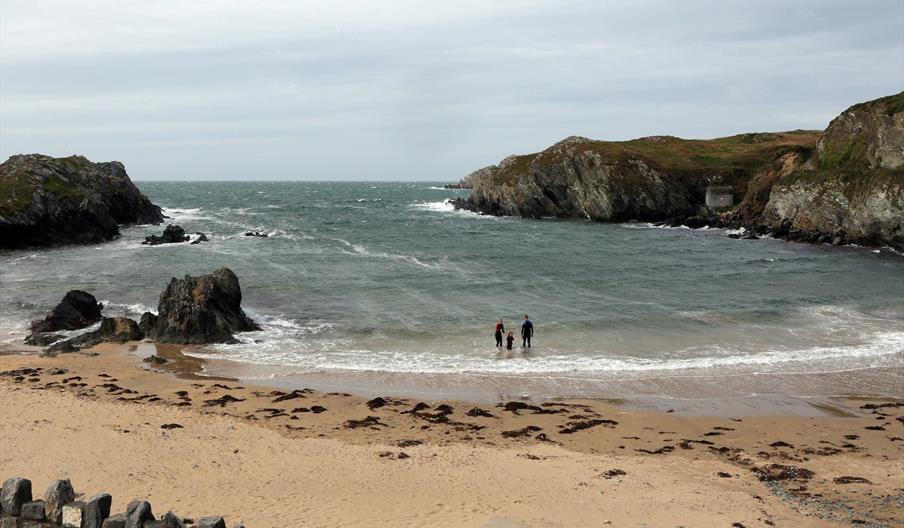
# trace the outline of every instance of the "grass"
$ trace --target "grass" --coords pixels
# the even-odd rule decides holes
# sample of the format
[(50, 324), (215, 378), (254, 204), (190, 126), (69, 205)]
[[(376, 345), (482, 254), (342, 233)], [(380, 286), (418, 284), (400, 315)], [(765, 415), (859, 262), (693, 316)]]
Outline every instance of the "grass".
[(865, 167), (868, 165), (866, 158), (868, 143), (865, 132), (859, 133), (845, 137), (837, 137), (827, 136), (822, 144), (822, 149), (820, 158), (820, 162), (823, 168), (832, 169), (839, 169)]
[(897, 94), (888, 96), (851, 106), (847, 111), (858, 110), (870, 110), (877, 109), (887, 115), (891, 116), (898, 113), (904, 112), (904, 91)]
[(498, 172), (495, 177), (496, 184), (497, 183), (509, 184), (514, 182), (517, 177), (528, 172), (530, 165), (536, 156), (536, 154), (530, 154), (526, 155), (516, 156), (516, 160), (503, 170)]
[(31, 202), (32, 190), (24, 174), (14, 174), (4, 177), (0, 181), (0, 215), (11, 214), (21, 212), (27, 209)]
[[(31, 204), (34, 188), (27, 175), (32, 172), (32, 167), (24, 166), (9, 170), (0, 180), (0, 215), (20, 213), (27, 210)], [(84, 199), (85, 195), (68, 181), (57, 174), (51, 174), (40, 183), (43, 190), (62, 199), (67, 199), (78, 202)], [(75, 157), (51, 159), (55, 162), (62, 163), (68, 170), (77, 171), (79, 159)]]
[(51, 175), (44, 181), (42, 185), (45, 190), (62, 198), (69, 198), (75, 201), (80, 201), (85, 197), (84, 193), (75, 189), (64, 179), (56, 175)]

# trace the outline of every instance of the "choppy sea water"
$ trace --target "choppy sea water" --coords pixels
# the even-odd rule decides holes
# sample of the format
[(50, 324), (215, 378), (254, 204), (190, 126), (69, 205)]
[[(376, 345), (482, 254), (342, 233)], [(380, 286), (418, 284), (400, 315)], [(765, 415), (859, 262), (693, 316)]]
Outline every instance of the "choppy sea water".
[[(505, 386), (507, 394), (535, 390), (557, 396), (619, 396), (624, 381), (655, 382), (647, 392), (667, 392), (695, 378), (726, 376), (725, 392), (742, 385), (746, 391), (788, 390), (774, 376), (795, 375), (797, 389), (806, 392), (807, 379), (836, 376), (819, 391), (844, 393), (858, 390), (900, 395), (904, 357), (904, 257), (881, 250), (800, 245), (774, 240), (731, 240), (720, 230), (665, 229), (639, 223), (617, 224), (487, 217), (455, 210), (445, 201), (468, 192), (442, 189), (431, 183), (282, 183), (138, 182), (139, 187), (186, 231), (207, 233), (210, 243), (142, 247), (144, 235), (162, 232), (162, 226), (127, 227), (118, 241), (92, 246), (0, 252), (0, 342), (20, 343), (31, 319), (38, 318), (72, 288), (86, 289), (106, 304), (105, 314), (136, 316), (155, 307), (160, 292), (172, 276), (203, 273), (227, 265), (240, 276), (246, 312), (262, 324), (262, 331), (238, 335), (240, 344), (208, 346), (191, 352), (204, 357), (230, 360), (246, 366), (243, 376), (277, 381), (291, 378), (379, 379), (373, 391), (391, 392), (394, 386), (456, 378), (456, 386)], [(494, 346), (493, 325), (500, 317), (517, 336), (522, 314), (530, 314), (537, 332), (531, 350), (498, 351)], [(870, 370), (890, 373), (861, 384), (856, 376), (834, 388), (838, 374)], [(267, 239), (243, 236), (248, 230), (267, 232)], [(759, 386), (750, 380), (773, 375)]]

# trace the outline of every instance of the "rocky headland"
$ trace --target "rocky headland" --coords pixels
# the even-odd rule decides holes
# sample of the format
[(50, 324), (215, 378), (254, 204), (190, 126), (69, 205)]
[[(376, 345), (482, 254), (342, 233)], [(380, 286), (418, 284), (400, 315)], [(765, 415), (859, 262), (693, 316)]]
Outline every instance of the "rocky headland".
[[(904, 250), (904, 92), (853, 106), (832, 121), (825, 131), (796, 131), (773, 133), (752, 133), (708, 140), (691, 140), (668, 136), (655, 136), (626, 141), (599, 141), (572, 136), (539, 153), (507, 157), (498, 164), (479, 169), (462, 180), (473, 187), (469, 197), (455, 200), (456, 207), (485, 214), (530, 217), (582, 218), (597, 221), (661, 221), (672, 225), (742, 227), (752, 233), (808, 242), (886, 246)], [(737, 206), (716, 210), (705, 207), (705, 193), (708, 186), (729, 186)]]
[(0, 166), (0, 249), (94, 243), (110, 240), (119, 235), (119, 226), (130, 224), (160, 224), (163, 220), (162, 210), (137, 189), (128, 176), (122, 162), (94, 163), (81, 156), (57, 158), (39, 154), (13, 155)]

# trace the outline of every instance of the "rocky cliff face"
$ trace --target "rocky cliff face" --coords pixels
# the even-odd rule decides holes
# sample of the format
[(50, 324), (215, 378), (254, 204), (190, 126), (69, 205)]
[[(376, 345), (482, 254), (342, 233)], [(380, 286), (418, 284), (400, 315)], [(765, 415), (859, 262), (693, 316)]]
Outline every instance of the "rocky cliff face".
[(514, 156), (505, 159), (498, 166), (484, 168), (465, 179), (473, 182), (472, 201), (477, 209), (491, 214), (510, 215), (535, 218), (551, 216), (565, 218), (585, 218), (593, 220), (652, 219), (683, 214), (691, 210), (691, 201), (686, 190), (675, 177), (660, 170), (642, 158), (629, 156), (609, 156), (581, 147), (589, 140), (572, 136), (530, 159)]
[(712, 140), (688, 140), (667, 136), (657, 136), (622, 142), (595, 141), (580, 137), (570, 137), (537, 154), (510, 157), (495, 165), (478, 170), (464, 179), (474, 186), (470, 197), (456, 204), (461, 207), (488, 214), (529, 217), (585, 218), (598, 221), (657, 220), (694, 215), (704, 203), (706, 185), (717, 184), (732, 186), (740, 193), (752, 175), (784, 155), (811, 151), (815, 145), (816, 133), (799, 131), (779, 134), (747, 134)]
[(119, 224), (161, 223), (163, 218), (160, 208), (155, 205), (134, 186), (120, 162), (93, 163), (81, 156), (58, 158), (36, 154), (13, 156), (0, 166), (0, 248), (11, 248), (100, 242), (111, 239), (119, 234)]
[[(742, 226), (761, 234), (809, 242), (851, 243), (904, 249), (904, 92), (853, 106), (832, 121), (824, 132), (803, 131), (745, 134), (711, 140), (686, 140), (665, 135), (621, 142), (607, 142), (571, 137), (537, 154), (508, 157), (498, 164), (480, 169), (464, 179), (474, 187), (468, 199), (458, 199), (456, 206), (485, 214), (535, 217), (584, 218), (603, 221), (661, 220), (692, 225), (704, 218), (709, 225)], [(708, 185), (730, 185), (739, 204), (731, 211), (705, 211), (704, 189)]]
[(806, 161), (796, 160), (794, 170), (780, 172), (759, 194), (768, 187), (768, 199), (758, 207), (749, 207), (756, 201), (752, 186), (737, 212), (729, 217), (755, 230), (797, 240), (838, 244), (850, 243), (873, 246), (889, 246), (904, 251), (904, 92), (895, 95), (853, 106), (834, 119), (819, 139), (815, 155)]

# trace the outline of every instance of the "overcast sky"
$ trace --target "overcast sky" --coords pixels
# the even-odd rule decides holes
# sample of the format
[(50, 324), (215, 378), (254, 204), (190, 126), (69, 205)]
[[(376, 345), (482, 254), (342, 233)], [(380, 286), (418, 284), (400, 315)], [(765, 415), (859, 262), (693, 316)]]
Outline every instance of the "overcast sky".
[(696, 138), (801, 128), (818, 129), (851, 104), (904, 90), (904, 0), (590, 1), (301, 1), (3, 0), (0, 4), (0, 156), (36, 152), (59, 156), (80, 153), (96, 161), (121, 160), (134, 179), (453, 180), (511, 154), (538, 151), (569, 135), (618, 140), (661, 133)]

